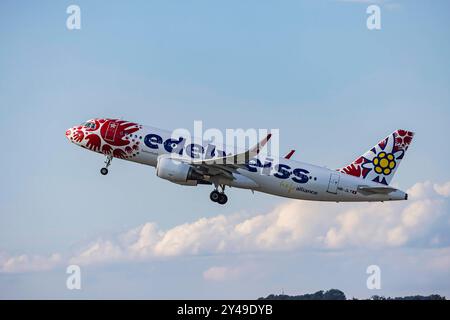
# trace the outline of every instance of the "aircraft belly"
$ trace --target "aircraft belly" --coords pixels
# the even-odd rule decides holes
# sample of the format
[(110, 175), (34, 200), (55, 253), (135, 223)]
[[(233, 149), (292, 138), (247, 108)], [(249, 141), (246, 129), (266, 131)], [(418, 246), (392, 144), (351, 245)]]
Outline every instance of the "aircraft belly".
[(311, 200), (320, 200), (321, 194), (320, 190), (318, 190), (317, 185), (313, 185), (312, 182), (304, 184), (300, 184), (288, 179), (285, 180), (277, 178), (272, 175), (263, 175), (259, 173), (252, 173), (248, 172), (241, 172), (241, 174), (245, 175), (249, 178), (255, 181), (259, 186), (255, 191), (266, 193), (279, 196), (296, 199)]
[(138, 155), (132, 159), (129, 160), (135, 162), (142, 164), (147, 165), (148, 165), (156, 168), (158, 155), (156, 152), (144, 152), (146, 151), (142, 152)]

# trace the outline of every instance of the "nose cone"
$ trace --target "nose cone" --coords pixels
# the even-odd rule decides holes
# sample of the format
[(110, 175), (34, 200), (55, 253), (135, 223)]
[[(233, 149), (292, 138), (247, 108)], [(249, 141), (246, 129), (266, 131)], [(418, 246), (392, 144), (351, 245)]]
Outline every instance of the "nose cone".
[(67, 139), (71, 142), (77, 144), (79, 144), (83, 139), (85, 134), (83, 128), (80, 126), (76, 126), (66, 130), (65, 134)]
[(83, 126), (74, 126), (74, 127), (67, 129), (65, 133), (67, 139), (71, 142), (77, 145), (83, 146), (86, 135), (86, 132)]
[(72, 141), (73, 139), (72, 129), (67, 129), (65, 133), (66, 137), (69, 141)]

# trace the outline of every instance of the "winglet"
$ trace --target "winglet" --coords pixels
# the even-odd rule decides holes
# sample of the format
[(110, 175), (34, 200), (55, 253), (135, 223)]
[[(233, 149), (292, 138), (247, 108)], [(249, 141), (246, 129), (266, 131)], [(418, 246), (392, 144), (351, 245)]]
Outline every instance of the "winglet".
[(287, 154), (286, 155), (284, 158), (286, 159), (290, 159), (295, 152), (295, 150), (293, 149)]
[(258, 144), (251, 149), (250, 148), (250, 153), (256, 153), (256, 155), (258, 155), (260, 151), (267, 143), (270, 139), (272, 135), (270, 132), (265, 138), (261, 140)]

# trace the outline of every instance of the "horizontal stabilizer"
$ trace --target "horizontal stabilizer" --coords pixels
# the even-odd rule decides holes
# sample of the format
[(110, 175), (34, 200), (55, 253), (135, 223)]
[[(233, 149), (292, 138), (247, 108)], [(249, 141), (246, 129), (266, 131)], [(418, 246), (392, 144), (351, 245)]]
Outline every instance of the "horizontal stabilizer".
[(363, 193), (376, 194), (388, 194), (392, 192), (397, 191), (397, 189), (390, 187), (386, 186), (386, 187), (381, 186), (379, 187), (360, 186), (359, 185), (358, 190)]

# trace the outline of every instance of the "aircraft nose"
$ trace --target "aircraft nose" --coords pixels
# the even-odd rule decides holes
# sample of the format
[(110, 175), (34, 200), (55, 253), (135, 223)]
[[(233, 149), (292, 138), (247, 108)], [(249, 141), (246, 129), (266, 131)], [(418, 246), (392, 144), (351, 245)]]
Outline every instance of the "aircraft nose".
[(79, 132), (81, 128), (79, 127), (72, 127), (68, 129), (67, 129), (65, 133), (66, 138), (71, 142), (75, 143), (79, 140), (77, 139), (78, 137), (77, 132)]
[(69, 141), (73, 140), (72, 134), (72, 130), (71, 129), (67, 129), (65, 133), (66, 137)]
[(81, 144), (86, 134), (86, 133), (82, 126), (75, 126), (66, 130), (65, 134), (67, 139), (71, 142), (76, 144), (79, 145)]

